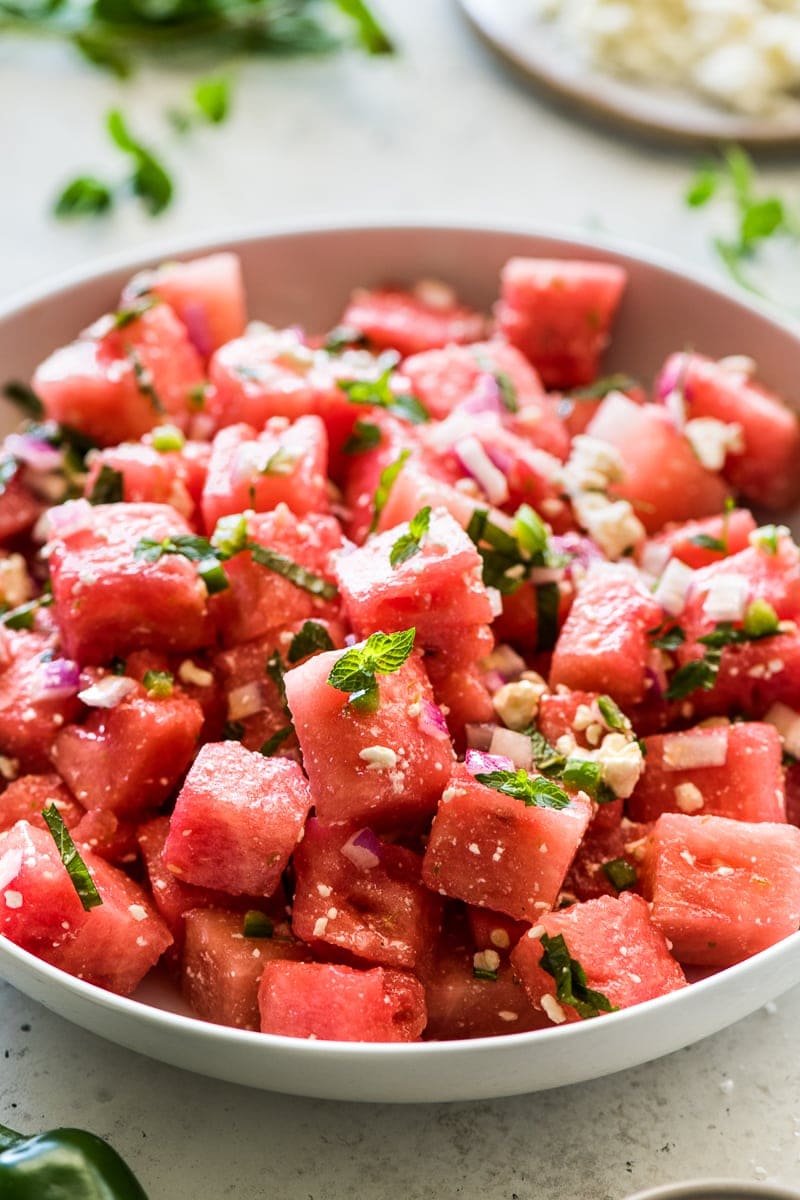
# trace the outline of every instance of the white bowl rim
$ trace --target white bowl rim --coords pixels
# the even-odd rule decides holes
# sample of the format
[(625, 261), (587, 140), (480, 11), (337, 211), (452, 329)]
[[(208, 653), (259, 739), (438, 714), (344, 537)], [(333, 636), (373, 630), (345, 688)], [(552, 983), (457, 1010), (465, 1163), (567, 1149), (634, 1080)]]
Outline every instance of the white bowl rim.
[(712, 1178), (698, 1178), (662, 1185), (631, 1194), (624, 1200), (718, 1200), (718, 1197), (763, 1198), (763, 1200), (800, 1200), (800, 1191), (765, 1181), (748, 1181), (726, 1177), (714, 1177)]

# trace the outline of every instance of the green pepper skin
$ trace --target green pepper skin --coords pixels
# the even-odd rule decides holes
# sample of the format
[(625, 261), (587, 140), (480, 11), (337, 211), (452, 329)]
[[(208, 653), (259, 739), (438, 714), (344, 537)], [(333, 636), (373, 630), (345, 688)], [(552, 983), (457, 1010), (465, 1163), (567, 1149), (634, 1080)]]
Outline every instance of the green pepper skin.
[(148, 1200), (145, 1192), (123, 1160), (109, 1144), (97, 1135), (79, 1129), (61, 1128), (28, 1137), (0, 1126), (0, 1197), (4, 1200)]

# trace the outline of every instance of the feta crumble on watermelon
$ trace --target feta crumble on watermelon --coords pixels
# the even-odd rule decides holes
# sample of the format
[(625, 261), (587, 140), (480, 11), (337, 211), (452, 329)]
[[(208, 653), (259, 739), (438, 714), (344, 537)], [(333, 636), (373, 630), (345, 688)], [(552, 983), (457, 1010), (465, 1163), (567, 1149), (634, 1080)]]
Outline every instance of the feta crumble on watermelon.
[(119, 307), (44, 359), (32, 381), (41, 412), (4, 441), (0, 465), (0, 935), (92, 985), (129, 995), (156, 965), (172, 974), (199, 1019), (294, 1038), (393, 1042), (499, 1036), (593, 1018), (688, 986), (684, 968), (723, 969), (796, 932), (800, 918), (800, 552), (784, 524), (757, 524), (746, 503), (782, 510), (799, 498), (800, 425), (791, 405), (758, 382), (756, 364), (735, 353), (719, 361), (677, 349), (648, 381), (602, 377), (602, 360), (628, 280), (616, 263), (513, 258), (503, 269), (494, 316), (473, 311), (437, 280), (354, 292), (332, 332), (249, 323), (238, 260), (222, 253), (141, 273), (125, 287)]

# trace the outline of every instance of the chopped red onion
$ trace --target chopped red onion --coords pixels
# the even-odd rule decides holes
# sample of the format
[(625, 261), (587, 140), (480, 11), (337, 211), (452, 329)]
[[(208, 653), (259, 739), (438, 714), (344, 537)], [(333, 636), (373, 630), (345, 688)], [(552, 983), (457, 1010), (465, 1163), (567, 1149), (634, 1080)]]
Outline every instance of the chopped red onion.
[(93, 509), (87, 499), (81, 499), (68, 501), (49, 510), (48, 516), (51, 534), (57, 537), (62, 538), (93, 528)]
[(182, 306), (181, 316), (187, 331), (189, 339), (202, 357), (206, 359), (210, 357), (214, 349), (206, 307), (202, 302), (195, 300), (186, 300)]
[(347, 842), (341, 847), (341, 853), (355, 866), (360, 870), (371, 870), (380, 864), (382, 853), (382, 844), (370, 828), (363, 828), (349, 838)]
[(227, 699), (227, 711), (229, 720), (236, 721), (249, 717), (263, 710), (265, 704), (261, 685), (259, 681), (254, 681), (229, 691)]
[(506, 682), (502, 674), (498, 670), (490, 669), (483, 674), (483, 683), (491, 695), (500, 690)]
[(511, 471), (514, 465), (515, 459), (513, 455), (500, 447), (495, 445), (489, 445), (485, 447), (485, 451), (488, 457), (493, 464), (503, 475), (507, 477)]
[(551, 536), (550, 544), (554, 553), (567, 555), (574, 561), (565, 569), (569, 572), (572, 565), (578, 565), (587, 570), (594, 562), (606, 561), (604, 556), (595, 543), (588, 538), (573, 532), (569, 532), (564, 534)]
[(498, 672), (504, 683), (517, 679), (528, 668), (525, 660), (509, 645), (501, 643), (483, 660), (481, 665), (486, 672)]
[(493, 734), (497, 726), (492, 723), (466, 723), (465, 728), (466, 740), (469, 748), (474, 750), (488, 752), (491, 742)]
[(30, 434), (11, 433), (5, 438), (4, 447), (5, 451), (34, 470), (44, 472), (57, 471), (63, 464), (63, 456), (62, 451), (45, 441)]
[(663, 770), (668, 771), (687, 770), (724, 765), (727, 757), (728, 743), (728, 727), (724, 726), (697, 729), (666, 735), (663, 744)]
[(515, 768), (529, 771), (533, 765), (532, 745), (530, 737), (520, 732), (498, 726), (494, 732), (489, 750), (491, 756), (510, 760)]
[(506, 477), (494, 464), (477, 437), (470, 435), (459, 439), (453, 448), (455, 456), (462, 468), (479, 486), (491, 504), (498, 505), (503, 503), (508, 499), (509, 493)]
[(659, 400), (664, 401), (668, 395), (677, 389), (686, 368), (688, 359), (685, 354), (674, 358), (661, 372), (656, 381), (656, 395)]
[(490, 372), (480, 372), (468, 396), (456, 406), (458, 412), (477, 414), (489, 412), (502, 416), (505, 411), (499, 386), (495, 377)]
[(80, 669), (77, 663), (68, 659), (58, 658), (41, 664), (38, 673), (37, 699), (54, 700), (75, 695), (80, 690)]
[(137, 685), (135, 680), (126, 676), (107, 675), (78, 693), (78, 698), (89, 707), (109, 709), (117, 706)]
[(449, 730), (443, 713), (437, 705), (427, 700), (422, 700), (419, 722), (420, 731), (431, 736), (444, 739), (449, 739)]
[(496, 755), (469, 748), (466, 753), (465, 764), (467, 771), (474, 775), (499, 771), (514, 770), (514, 764), (511, 758), (503, 755)]

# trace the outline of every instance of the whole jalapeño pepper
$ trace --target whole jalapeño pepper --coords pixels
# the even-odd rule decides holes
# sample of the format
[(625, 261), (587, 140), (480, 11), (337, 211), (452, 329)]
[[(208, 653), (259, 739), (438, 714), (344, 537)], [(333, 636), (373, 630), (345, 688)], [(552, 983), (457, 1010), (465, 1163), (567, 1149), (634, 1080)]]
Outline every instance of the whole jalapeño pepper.
[(79, 1129), (61, 1128), (30, 1136), (21, 1134), (0, 1125), (0, 1197), (4, 1200), (148, 1200), (145, 1192), (123, 1160), (109, 1144), (97, 1135)]

